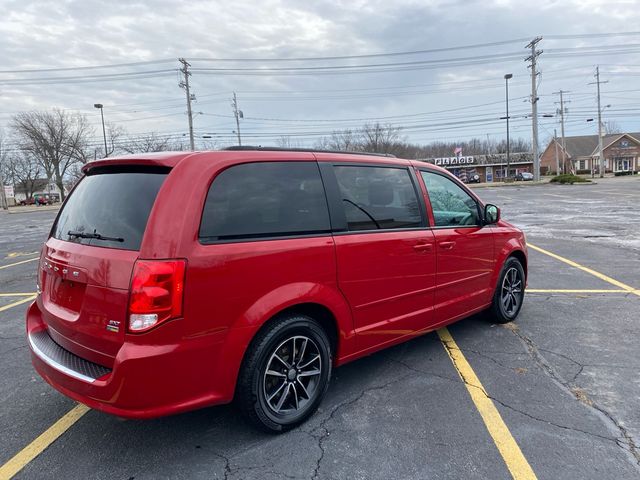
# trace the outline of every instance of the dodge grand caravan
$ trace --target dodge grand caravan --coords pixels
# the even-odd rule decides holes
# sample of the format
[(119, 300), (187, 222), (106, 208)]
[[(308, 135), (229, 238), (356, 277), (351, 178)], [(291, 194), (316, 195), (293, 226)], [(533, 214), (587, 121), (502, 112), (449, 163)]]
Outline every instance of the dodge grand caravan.
[(369, 155), (253, 148), (211, 152), (146, 154), (90, 162), (59, 213), (41, 253), (37, 281), (38, 296), (25, 315), (33, 364), (42, 377), (60, 392), (95, 409), (123, 417), (151, 418), (235, 400), (251, 422), (268, 431), (283, 431), (301, 423), (315, 411), (327, 389), (332, 368), (483, 311), (499, 323), (514, 320), (522, 306), (527, 272), (527, 252), (524, 233), (501, 219), (498, 207), (484, 203), (444, 169), (421, 162)]

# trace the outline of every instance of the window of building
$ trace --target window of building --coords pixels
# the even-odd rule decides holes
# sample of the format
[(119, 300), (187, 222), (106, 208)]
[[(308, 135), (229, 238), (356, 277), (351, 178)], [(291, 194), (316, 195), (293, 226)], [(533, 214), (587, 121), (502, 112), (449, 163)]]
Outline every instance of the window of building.
[(480, 217), (477, 203), (468, 193), (452, 180), (443, 175), (430, 172), (422, 171), (421, 174), (427, 188), (428, 193), (432, 208), (436, 226), (449, 227), (453, 227), (475, 225), (480, 225)]
[(261, 162), (237, 165), (225, 170), (216, 177), (210, 188), (205, 205), (200, 230), (200, 240), (206, 243), (225, 240), (288, 236), (327, 233), (331, 231), (327, 203), (318, 167), (315, 162)]
[(335, 166), (334, 169), (338, 185), (349, 231), (407, 228), (421, 227), (423, 223), (415, 187), (408, 170), (403, 168), (368, 166)]
[(633, 157), (615, 157), (614, 160), (615, 171), (624, 172), (628, 171), (631, 169), (632, 161)]

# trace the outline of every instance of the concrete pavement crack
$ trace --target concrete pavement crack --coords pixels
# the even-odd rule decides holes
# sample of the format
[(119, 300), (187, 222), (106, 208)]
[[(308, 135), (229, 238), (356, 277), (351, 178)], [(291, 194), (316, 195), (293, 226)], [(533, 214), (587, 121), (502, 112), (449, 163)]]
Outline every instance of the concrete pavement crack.
[[(601, 414), (601, 418), (605, 418), (620, 434), (624, 441), (617, 439), (616, 444), (632, 456), (635, 460), (636, 465), (640, 470), (640, 448), (628, 431), (610, 412), (596, 403), (584, 394), (587, 400), (581, 400), (580, 398), (572, 388), (571, 382), (563, 379), (547, 361), (542, 354), (532, 339), (522, 333), (517, 326), (506, 327), (523, 343), (536, 364), (554, 381), (583, 404), (597, 411)], [(570, 360), (578, 365), (582, 365), (572, 359)]]
[(538, 422), (544, 423), (558, 428), (577, 432), (605, 440), (617, 443), (619, 438), (605, 436), (566, 425), (559, 424), (543, 418), (538, 417), (510, 405), (496, 397), (488, 394), (485, 390), (469, 382), (461, 375), (460, 378), (453, 378), (421, 370), (410, 366), (399, 360), (393, 360), (396, 362), (413, 371), (424, 375), (433, 376), (456, 383), (462, 383), (468, 386), (481, 390), (488, 398), (504, 407)]
[[(327, 424), (334, 419), (337, 412), (345, 407), (347, 407), (356, 403), (360, 400), (368, 393), (373, 391), (382, 390), (409, 377), (409, 374), (394, 379), (381, 385), (378, 385), (364, 389), (354, 397), (338, 404), (331, 410), (329, 415), (320, 423), (320, 425), (308, 433), (317, 440), (317, 445), (321, 452), (319, 457), (316, 462), (316, 466), (311, 476), (311, 480), (315, 480), (319, 478), (319, 474), (322, 462), (326, 453), (323, 444), (326, 439), (330, 434), (329, 428), (327, 428)], [(319, 436), (314, 436), (313, 433), (317, 432), (322, 431)]]

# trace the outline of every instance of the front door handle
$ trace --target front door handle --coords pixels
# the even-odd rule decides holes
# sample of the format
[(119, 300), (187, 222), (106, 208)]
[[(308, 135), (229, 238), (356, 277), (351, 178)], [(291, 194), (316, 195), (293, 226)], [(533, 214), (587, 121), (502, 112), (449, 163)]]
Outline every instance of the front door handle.
[(423, 244), (418, 244), (413, 246), (414, 250), (418, 251), (419, 252), (427, 252), (432, 251), (432, 249), (433, 245), (429, 243), (425, 243)]
[(454, 241), (447, 241), (443, 242), (440, 242), (439, 244), (440, 248), (441, 248), (445, 250), (452, 250), (455, 245), (456, 242)]

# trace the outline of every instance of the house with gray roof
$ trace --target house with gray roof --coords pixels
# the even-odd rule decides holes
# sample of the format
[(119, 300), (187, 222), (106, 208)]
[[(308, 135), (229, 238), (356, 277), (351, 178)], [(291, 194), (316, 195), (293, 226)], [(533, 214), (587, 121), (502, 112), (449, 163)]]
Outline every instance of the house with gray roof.
[[(540, 159), (541, 173), (545, 174), (558, 171), (562, 173), (589, 173), (593, 172), (599, 175), (599, 148), (597, 135), (565, 137), (563, 146), (562, 138), (552, 139), (544, 151)], [(603, 136), (603, 151), (605, 162), (605, 172), (620, 174), (632, 174), (640, 172), (640, 132), (609, 134)]]

